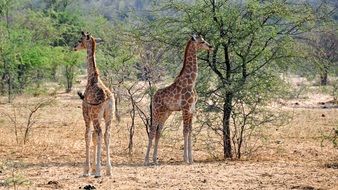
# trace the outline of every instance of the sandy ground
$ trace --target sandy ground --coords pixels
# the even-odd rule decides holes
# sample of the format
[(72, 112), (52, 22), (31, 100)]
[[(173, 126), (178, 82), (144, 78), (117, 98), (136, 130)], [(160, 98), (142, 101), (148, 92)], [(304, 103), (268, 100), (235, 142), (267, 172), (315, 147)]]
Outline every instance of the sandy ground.
[[(160, 166), (143, 166), (143, 160), (147, 142), (145, 130), (140, 121), (137, 122), (133, 155), (128, 155), (128, 128), (130, 121), (126, 116), (119, 125), (112, 127), (111, 157), (113, 166), (113, 176), (105, 176), (105, 158), (103, 161), (102, 178), (81, 177), (84, 158), (84, 124), (81, 112), (81, 103), (74, 92), (73, 94), (59, 94), (54, 104), (43, 108), (39, 113), (27, 145), (16, 145), (13, 127), (5, 116), (1, 114), (0, 123), (0, 189), (15, 189), (7, 183), (13, 178), (25, 180), (30, 184), (20, 185), (18, 189), (83, 189), (90, 184), (97, 189), (254, 189), (338, 189), (338, 149), (333, 147), (332, 143), (322, 140), (323, 135), (330, 133), (338, 124), (338, 109), (306, 108), (295, 108), (292, 102), (286, 106), (285, 110), (291, 113), (293, 119), (287, 125), (280, 127), (269, 126), (261, 131), (265, 138), (261, 142), (258, 149), (240, 160), (222, 160), (221, 145), (215, 145), (212, 150), (205, 146), (203, 135), (194, 138), (193, 150), (195, 163), (191, 165), (187, 165), (182, 162), (183, 145), (182, 128), (175, 130), (169, 131), (161, 138), (159, 154)], [(42, 98), (18, 97), (15, 101), (23, 103), (38, 101)], [(0, 104), (0, 113), (13, 113), (11, 105), (7, 104)], [(327, 101), (323, 97), (320, 101)]]
[(93, 185), (98, 189), (333, 189), (337, 188), (337, 173), (336, 169), (329, 169), (317, 164), (289, 162), (213, 162), (209, 163), (197, 163), (188, 166), (180, 163), (174, 164), (163, 164), (159, 166), (146, 167), (141, 165), (121, 164), (115, 165), (113, 171), (113, 176), (109, 177), (102, 177), (98, 179), (91, 177), (83, 177), (79, 176), (81, 163), (52, 164), (40, 165), (27, 165), (25, 171), (30, 176), (29, 179), (34, 182), (34, 188), (39, 189), (52, 189), (56, 188), (65, 189), (77, 189), (82, 188), (89, 184)]

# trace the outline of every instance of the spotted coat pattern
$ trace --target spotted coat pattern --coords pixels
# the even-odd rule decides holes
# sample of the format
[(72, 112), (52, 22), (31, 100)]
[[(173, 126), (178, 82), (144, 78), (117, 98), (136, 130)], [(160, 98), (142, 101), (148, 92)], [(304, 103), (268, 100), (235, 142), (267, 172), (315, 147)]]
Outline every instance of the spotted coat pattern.
[[(111, 92), (103, 83), (100, 79), (98, 69), (97, 69), (95, 57), (96, 41), (90, 34), (82, 32), (82, 36), (79, 42), (74, 48), (74, 50), (79, 50), (83, 49), (87, 50), (87, 73), (88, 75), (86, 88), (83, 96), (83, 100), (82, 105), (83, 115), (86, 127), (85, 137), (86, 145), (86, 159), (84, 169), (84, 176), (88, 176), (91, 175), (90, 168), (91, 170), (91, 159), (90, 146), (91, 140), (94, 144), (93, 157), (93, 163), (92, 172), (95, 173), (95, 177), (100, 177), (101, 175), (100, 170), (101, 166), (102, 140), (102, 134), (101, 121), (103, 117), (105, 125), (104, 141), (106, 149), (107, 163), (106, 174), (111, 175), (112, 168), (110, 158), (110, 130), (114, 108), (114, 98)], [(92, 132), (91, 125), (92, 123), (94, 127), (94, 132)], [(94, 163), (96, 165), (94, 168)]]
[(149, 139), (145, 159), (145, 165), (149, 165), (149, 155), (153, 139), (155, 138), (153, 158), (153, 162), (157, 164), (157, 155), (158, 143), (160, 138), (160, 134), (164, 124), (173, 111), (182, 111), (183, 119), (184, 148), (184, 162), (193, 163), (191, 142), (192, 120), (196, 102), (197, 100), (197, 94), (195, 88), (196, 80), (198, 75), (197, 54), (197, 50), (203, 49), (211, 51), (212, 47), (200, 36), (193, 36), (187, 43), (185, 51), (184, 62), (183, 67), (180, 73), (172, 84), (162, 89), (159, 89), (155, 94), (152, 101), (152, 125), (149, 134)]

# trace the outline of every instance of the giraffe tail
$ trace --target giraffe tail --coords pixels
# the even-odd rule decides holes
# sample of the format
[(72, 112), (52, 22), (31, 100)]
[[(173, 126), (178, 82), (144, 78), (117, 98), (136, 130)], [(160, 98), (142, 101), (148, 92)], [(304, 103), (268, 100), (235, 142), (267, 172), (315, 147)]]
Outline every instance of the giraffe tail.
[(84, 94), (80, 91), (77, 92), (77, 93), (81, 100), (82, 99), (83, 101), (84, 97)]

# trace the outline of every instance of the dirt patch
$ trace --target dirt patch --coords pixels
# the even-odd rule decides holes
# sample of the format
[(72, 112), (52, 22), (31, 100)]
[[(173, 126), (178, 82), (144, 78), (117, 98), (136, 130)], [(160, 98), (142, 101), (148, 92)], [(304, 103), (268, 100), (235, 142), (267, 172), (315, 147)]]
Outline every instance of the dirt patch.
[[(113, 176), (105, 176), (105, 158), (102, 162), (102, 178), (82, 177), (83, 165), (85, 158), (84, 123), (81, 110), (81, 103), (76, 94), (59, 94), (54, 105), (43, 109), (26, 145), (17, 145), (13, 129), (8, 121), (4, 118), (0, 118), (0, 189), (12, 189), (14, 185), (7, 182), (15, 176), (19, 176), (23, 179), (29, 181), (29, 185), (19, 184), (20, 189), (163, 189), (276, 189), (338, 189), (338, 152), (330, 141), (322, 141), (323, 134), (332, 134), (332, 129), (337, 127), (338, 119), (338, 109), (313, 109), (303, 108), (295, 109), (287, 104), (284, 109), (292, 115), (292, 120), (288, 125), (280, 127), (273, 126), (261, 127), (259, 142), (255, 141), (257, 149), (249, 154), (244, 154), (244, 159), (231, 161), (222, 159), (222, 147), (219, 141), (221, 137), (203, 132), (194, 133), (193, 144), (194, 164), (188, 165), (183, 163), (183, 148), (182, 126), (178, 127), (165, 132), (161, 138), (159, 150), (159, 159), (160, 165), (142, 166), (147, 142), (147, 135), (141, 121), (137, 121), (134, 139), (134, 150), (132, 155), (128, 155), (128, 128), (130, 121), (126, 115), (119, 124), (114, 123), (111, 133), (111, 156), (113, 168)], [(325, 96), (315, 101), (297, 100), (299, 106), (310, 105), (316, 105), (319, 101), (324, 102), (328, 101)], [(0, 112), (11, 110), (9, 104), (0, 104)], [(19, 102), (32, 102), (26, 97), (16, 97)], [(214, 138), (216, 143), (205, 143), (207, 138)], [(33, 101), (39, 101), (35, 97)]]
[(328, 163), (324, 165), (326, 168), (338, 169), (338, 163)]

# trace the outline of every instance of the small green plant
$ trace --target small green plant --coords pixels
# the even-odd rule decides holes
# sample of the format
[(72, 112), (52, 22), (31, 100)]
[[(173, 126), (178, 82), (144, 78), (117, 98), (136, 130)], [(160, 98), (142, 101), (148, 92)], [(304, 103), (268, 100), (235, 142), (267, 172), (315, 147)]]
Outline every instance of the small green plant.
[(332, 85), (333, 89), (332, 90), (332, 95), (335, 100), (337, 100), (338, 98), (338, 79), (334, 81), (333, 80)]
[(46, 95), (47, 95), (48, 89), (45, 87), (40, 86), (36, 87), (34, 86), (30, 86), (32, 87), (27, 87), (24, 92), (26, 94), (31, 95), (35, 97)]
[[(309, 89), (309, 87), (305, 84), (301, 83), (303, 84), (301, 84), (295, 88), (292, 89), (289, 94), (290, 94), (289, 97), (289, 99), (297, 99), (301, 98), (301, 96), (306, 94)], [(305, 98), (305, 97), (306, 96), (302, 97)]]
[(18, 168), (23, 164), (19, 162), (15, 162), (9, 161), (11, 162), (4, 163), (0, 163), (0, 169), (3, 170), (11, 170), (10, 172), (10, 176), (9, 176), (2, 181), (1, 180), (1, 185), (7, 187), (13, 187), (14, 190), (18, 190), (20, 186), (29, 186), (32, 184), (30, 180), (27, 179), (24, 175), (20, 173), (18, 169)]
[(31, 181), (30, 181), (23, 176), (22, 174), (16, 172), (18, 171), (14, 170), (12, 171), (12, 175), (4, 180), (4, 185), (7, 186), (11, 187), (12, 186), (14, 190), (16, 190), (21, 186), (29, 186), (31, 185)]
[(324, 146), (324, 142), (328, 142), (327, 141), (333, 144), (334, 148), (337, 148), (338, 150), (338, 127), (334, 128), (330, 131), (330, 133), (328, 134), (322, 134), (321, 146)]

